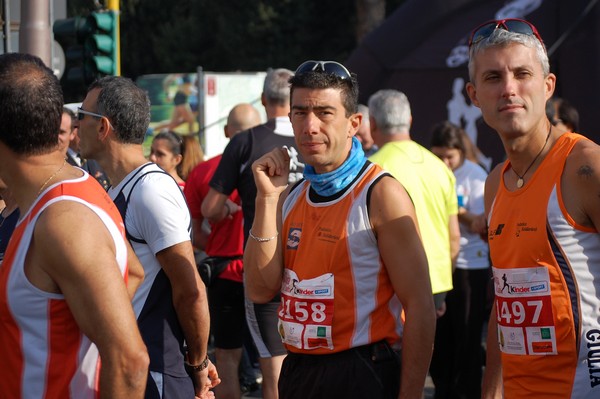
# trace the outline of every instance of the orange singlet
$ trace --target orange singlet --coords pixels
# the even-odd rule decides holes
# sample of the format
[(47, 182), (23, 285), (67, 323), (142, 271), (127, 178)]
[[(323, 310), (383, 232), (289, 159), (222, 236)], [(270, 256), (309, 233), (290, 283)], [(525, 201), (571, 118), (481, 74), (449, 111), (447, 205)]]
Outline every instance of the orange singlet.
[(308, 182), (304, 181), (292, 191), (284, 203), (283, 214), (283, 245), (285, 267), (282, 285), (279, 329), (288, 350), (295, 353), (316, 354), (328, 354), (384, 340), (391, 344), (398, 341), (401, 332), (400, 305), (381, 259), (368, 215), (368, 201), (370, 189), (382, 175), (389, 175), (376, 165), (369, 162), (350, 187), (338, 197), (318, 201), (310, 199)]
[[(488, 235), (494, 274), (499, 345), (502, 353), (502, 370), (505, 398), (600, 398), (600, 236), (596, 230), (577, 225), (566, 211), (563, 200), (560, 183), (566, 159), (576, 142), (584, 138), (577, 134), (565, 133), (556, 142), (530, 180), (522, 189), (510, 192), (500, 183), (490, 214)], [(503, 176), (510, 166), (507, 161), (503, 168)]]

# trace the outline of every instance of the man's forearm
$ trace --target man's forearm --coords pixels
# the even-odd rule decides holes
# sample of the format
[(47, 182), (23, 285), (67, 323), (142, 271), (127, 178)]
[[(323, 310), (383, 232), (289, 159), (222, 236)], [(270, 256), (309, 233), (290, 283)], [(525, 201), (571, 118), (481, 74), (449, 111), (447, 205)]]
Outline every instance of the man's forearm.
[(123, 398), (129, 398), (134, 399), (139, 398), (143, 398), (146, 388), (146, 382), (148, 374), (148, 356), (146, 352), (133, 353), (128, 357), (124, 354), (125, 351), (117, 351), (118, 360), (102, 358), (102, 366), (100, 372), (100, 396), (102, 399)]
[(502, 396), (502, 378), (501, 355), (498, 345), (498, 337), (496, 317), (496, 309), (494, 303), (488, 325), (488, 332), (486, 341), (487, 345), (486, 356), (486, 364), (483, 382), (482, 398), (488, 399), (501, 398)]
[(402, 358), (401, 381), (400, 393), (399, 398), (405, 399), (412, 398), (420, 398), (423, 392), (425, 381), (429, 367), (433, 350), (433, 344), (435, 332), (435, 314), (428, 308), (422, 310), (416, 309), (407, 313), (402, 342)]
[(277, 198), (256, 198), (256, 209), (254, 221), (244, 253), (244, 262), (245, 282), (249, 298), (256, 302), (266, 302), (272, 299), (274, 295), (278, 293), (280, 289), (283, 266), (279, 234), (277, 226)]
[(186, 295), (180, 298), (174, 298), (174, 306), (187, 343), (188, 351), (188, 356), (187, 361), (193, 365), (197, 365), (204, 361), (207, 355), (207, 348), (210, 326), (210, 318), (206, 293), (200, 290), (197, 295)]

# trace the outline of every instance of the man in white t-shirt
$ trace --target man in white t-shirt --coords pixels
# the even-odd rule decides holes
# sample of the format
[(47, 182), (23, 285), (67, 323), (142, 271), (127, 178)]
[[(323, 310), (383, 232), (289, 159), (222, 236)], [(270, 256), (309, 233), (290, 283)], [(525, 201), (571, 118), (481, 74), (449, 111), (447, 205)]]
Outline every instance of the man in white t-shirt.
[(146, 93), (128, 79), (119, 77), (106, 77), (92, 84), (78, 112), (81, 153), (83, 157), (96, 159), (107, 173), (113, 186), (108, 192), (119, 209), (125, 223), (127, 237), (144, 268), (145, 279), (132, 300), (142, 336), (150, 354), (150, 372), (145, 398), (213, 397), (213, 393), (208, 391), (219, 382), (216, 370), (207, 357), (207, 346), (210, 323), (205, 288), (196, 270), (191, 240), (190, 216), (183, 195), (176, 182), (156, 165), (147, 161), (143, 154), (142, 145), (149, 122), (150, 104)]

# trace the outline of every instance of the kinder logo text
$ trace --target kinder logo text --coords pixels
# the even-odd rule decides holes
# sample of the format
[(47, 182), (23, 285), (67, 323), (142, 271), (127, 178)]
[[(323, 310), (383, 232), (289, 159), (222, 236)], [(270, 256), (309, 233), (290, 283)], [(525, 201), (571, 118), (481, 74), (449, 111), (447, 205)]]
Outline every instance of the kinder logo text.
[(496, 278), (496, 292), (499, 294), (512, 294), (516, 295), (531, 294), (538, 294), (545, 293), (549, 292), (549, 288), (547, 282), (530, 282), (518, 283), (508, 282), (507, 275), (503, 273), (502, 280), (502, 286)]

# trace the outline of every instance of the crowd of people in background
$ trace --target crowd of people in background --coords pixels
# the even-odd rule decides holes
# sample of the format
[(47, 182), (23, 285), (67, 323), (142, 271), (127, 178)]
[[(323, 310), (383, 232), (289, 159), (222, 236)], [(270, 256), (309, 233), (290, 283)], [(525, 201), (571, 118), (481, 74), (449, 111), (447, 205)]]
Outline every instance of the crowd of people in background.
[(460, 399), (513, 397), (588, 398), (600, 396), (597, 346), (600, 339), (600, 271), (592, 267), (600, 261), (599, 146), (579, 134), (579, 114), (567, 100), (553, 96), (557, 77), (550, 72), (545, 47), (535, 27), (525, 20), (509, 19), (484, 23), (471, 33), (467, 93), (487, 124), (499, 133), (507, 158), (489, 171), (481, 162), (482, 154), (462, 128), (448, 121), (431, 121), (430, 143), (418, 143), (411, 134), (412, 114), (408, 97), (399, 90), (381, 89), (359, 105), (357, 76), (335, 61), (305, 61), (293, 71), (282, 68), (267, 71), (261, 97), (267, 120), (251, 104), (236, 104), (230, 111), (223, 131), (229, 141), (222, 154), (206, 160), (197, 134), (180, 135), (172, 130), (185, 122), (192, 134), (197, 120), (187, 100), (194, 87), (187, 74), (178, 84), (171, 121), (156, 128), (147, 156), (143, 146), (150, 120), (149, 96), (126, 77), (105, 77), (92, 84), (77, 111), (64, 107), (58, 81), (37, 57), (17, 54), (0, 55), (0, 96), (9, 104), (0, 110), (0, 196), (4, 203), (0, 217), (0, 348), (8, 360), (0, 364), (0, 391), (11, 397), (89, 398), (98, 396), (116, 398), (241, 398), (243, 392), (261, 387), (263, 398), (422, 398), (426, 375), (432, 378), (435, 399)]

